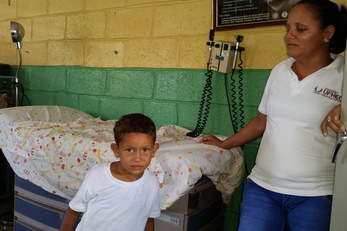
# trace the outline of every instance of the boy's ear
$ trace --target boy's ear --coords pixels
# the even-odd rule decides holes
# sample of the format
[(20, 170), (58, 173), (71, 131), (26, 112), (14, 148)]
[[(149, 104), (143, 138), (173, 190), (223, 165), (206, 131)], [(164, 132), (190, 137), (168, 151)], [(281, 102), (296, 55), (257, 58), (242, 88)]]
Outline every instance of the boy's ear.
[(119, 158), (120, 157), (119, 154), (119, 148), (117, 144), (116, 143), (112, 143), (111, 146), (111, 148), (116, 157)]
[(153, 158), (155, 154), (157, 150), (158, 150), (160, 145), (158, 144), (160, 143), (155, 143), (153, 149), (154, 149), (153, 156), (152, 156)]

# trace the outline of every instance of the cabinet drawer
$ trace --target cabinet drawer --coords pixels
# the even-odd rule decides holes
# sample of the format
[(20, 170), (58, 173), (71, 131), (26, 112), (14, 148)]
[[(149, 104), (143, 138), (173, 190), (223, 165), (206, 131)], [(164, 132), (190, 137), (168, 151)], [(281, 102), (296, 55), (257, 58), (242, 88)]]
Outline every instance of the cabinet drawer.
[(22, 198), (16, 195), (15, 200), (15, 210), (14, 214), (15, 218), (15, 230), (17, 231), (16, 223), (29, 227), (31, 227), (35, 230), (43, 230), (47, 231), (54, 230), (58, 230), (64, 216), (65, 211), (60, 210), (49, 207), (43, 204), (37, 203), (28, 199)]
[(19, 195), (28, 199), (54, 207), (65, 211), (68, 207), (69, 200), (60, 196), (52, 194), (37, 186), (27, 180), (25, 180), (17, 176), (15, 178), (15, 191), (16, 195)]

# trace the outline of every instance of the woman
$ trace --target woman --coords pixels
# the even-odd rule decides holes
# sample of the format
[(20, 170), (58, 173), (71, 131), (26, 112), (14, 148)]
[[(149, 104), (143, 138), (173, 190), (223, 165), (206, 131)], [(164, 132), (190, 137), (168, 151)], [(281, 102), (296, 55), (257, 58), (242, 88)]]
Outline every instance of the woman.
[[(344, 58), (339, 55), (330, 55), (342, 53), (345, 49), (346, 39), (346, 8), (327, 0), (304, 0), (295, 4), (289, 14), (286, 24), (286, 33), (284, 37), (288, 58), (274, 67), (268, 80), (259, 108), (259, 114), (239, 132), (224, 141), (220, 140), (213, 136), (203, 137), (199, 142), (218, 146), (227, 149), (240, 146), (259, 137), (263, 136), (257, 156), (256, 163), (250, 174), (244, 183), (243, 196), (240, 211), (239, 231), (280, 231), (284, 230), (303, 231), (322, 231), (329, 230), (334, 172), (335, 167), (331, 160), (331, 153), (335, 140), (335, 133), (328, 134), (326, 128), (332, 120), (327, 124), (320, 123), (328, 119), (327, 114), (331, 116), (336, 115), (331, 109), (341, 104), (342, 84), (344, 65)], [(324, 135), (320, 129), (321, 124)]]

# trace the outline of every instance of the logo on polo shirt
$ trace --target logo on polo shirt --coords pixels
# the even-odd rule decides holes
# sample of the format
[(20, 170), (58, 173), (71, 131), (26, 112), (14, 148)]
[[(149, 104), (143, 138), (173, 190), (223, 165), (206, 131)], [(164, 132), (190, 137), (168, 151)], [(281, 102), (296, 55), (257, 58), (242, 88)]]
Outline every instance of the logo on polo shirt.
[(316, 86), (313, 92), (315, 93), (323, 96), (334, 100), (340, 102), (342, 101), (342, 96), (337, 92), (333, 90), (326, 88), (322, 88), (318, 86)]

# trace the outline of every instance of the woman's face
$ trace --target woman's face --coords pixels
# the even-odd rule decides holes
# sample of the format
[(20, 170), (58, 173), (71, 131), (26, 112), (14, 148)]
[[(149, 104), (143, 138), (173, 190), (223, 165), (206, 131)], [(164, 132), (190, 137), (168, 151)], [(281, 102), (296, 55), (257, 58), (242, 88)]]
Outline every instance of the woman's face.
[[(309, 58), (322, 53), (323, 52), (329, 52), (328, 46), (323, 40), (325, 38), (330, 39), (330, 37), (327, 37), (326, 30), (322, 30), (320, 27), (320, 22), (314, 18), (314, 13), (308, 5), (304, 4), (300, 4), (293, 7), (289, 14), (286, 25), (286, 33), (284, 39), (288, 56), (293, 58), (297, 60)], [(325, 51), (322, 47), (326, 47)]]

